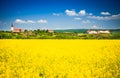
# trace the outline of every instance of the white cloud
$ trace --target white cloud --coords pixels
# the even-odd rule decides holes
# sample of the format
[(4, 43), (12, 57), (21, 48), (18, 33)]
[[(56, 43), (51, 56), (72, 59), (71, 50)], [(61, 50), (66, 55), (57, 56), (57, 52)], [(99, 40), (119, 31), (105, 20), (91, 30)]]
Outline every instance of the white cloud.
[(58, 13), (53, 13), (54, 16), (60, 16), (62, 14)]
[(105, 18), (101, 16), (89, 16), (86, 18), (90, 18), (99, 20), (103, 20)]
[(90, 14), (90, 16), (94, 14), (90, 13), (88, 13), (89, 16)]
[(93, 25), (93, 26), (91, 27), (95, 29), (99, 27), (97, 25)]
[(21, 19), (17, 19), (16, 18), (15, 23), (35, 23), (35, 21), (29, 20), (26, 21)]
[(78, 14), (74, 11), (76, 10), (68, 10), (68, 9), (65, 11), (66, 15), (71, 16), (78, 16)]
[(41, 19), (36, 22), (38, 23), (47, 23), (47, 20)]
[(88, 16), (87, 18), (95, 19), (100, 20), (116, 20), (120, 19), (120, 14), (116, 14), (118, 15), (105, 16)]
[(81, 20), (81, 18), (77, 17), (75, 17), (74, 20)]
[(74, 10), (68, 10), (68, 9), (65, 11), (66, 15), (71, 16), (86, 16), (84, 15), (92, 16), (94, 14), (90, 13), (87, 13), (86, 10), (81, 10), (78, 12), (77, 12)]
[(27, 20), (26, 23), (37, 23), (35, 21), (31, 20)]
[(15, 22), (16, 23), (26, 23), (26, 21), (20, 19), (16, 19)]
[(36, 23), (47, 23), (47, 20), (41, 19), (37, 21), (29, 20), (16, 19), (15, 22), (16, 23), (23, 23), (27, 24)]
[(88, 20), (84, 20), (83, 22), (82, 20), (82, 23), (87, 24), (88, 23), (92, 23)]
[(101, 12), (102, 15), (112, 15), (108, 12)]
[(83, 16), (86, 15), (86, 11), (84, 10), (80, 10), (79, 15)]
[(120, 19), (120, 14), (116, 14), (118, 15), (113, 15), (108, 19)]

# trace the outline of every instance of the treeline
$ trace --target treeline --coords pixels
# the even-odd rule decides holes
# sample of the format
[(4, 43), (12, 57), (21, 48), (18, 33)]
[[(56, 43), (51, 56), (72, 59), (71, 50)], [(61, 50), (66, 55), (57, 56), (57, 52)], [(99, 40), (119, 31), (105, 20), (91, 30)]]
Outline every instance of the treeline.
[(39, 30), (28, 30), (30, 31), (26, 30), (23, 32), (16, 33), (9, 31), (0, 31), (0, 39), (120, 39), (120, 31), (116, 31), (112, 32), (109, 34), (91, 34), (83, 33), (69, 32), (57, 32), (51, 33), (47, 31), (49, 30), (41, 30), (37, 29)]

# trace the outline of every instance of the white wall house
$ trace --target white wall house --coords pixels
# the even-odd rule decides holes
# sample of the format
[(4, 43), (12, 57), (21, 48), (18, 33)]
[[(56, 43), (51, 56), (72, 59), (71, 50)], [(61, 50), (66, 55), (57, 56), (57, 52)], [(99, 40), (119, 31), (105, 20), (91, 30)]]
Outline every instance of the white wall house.
[(110, 31), (108, 30), (104, 30), (106, 31), (98, 31), (98, 33), (108, 33), (109, 35)]
[(88, 30), (87, 33), (90, 34), (98, 34), (102, 33), (105, 34), (109, 34), (111, 32), (108, 30), (101, 30), (97, 31), (93, 30)]
[(97, 34), (99, 32), (95, 31), (88, 30), (87, 33), (90, 34)]

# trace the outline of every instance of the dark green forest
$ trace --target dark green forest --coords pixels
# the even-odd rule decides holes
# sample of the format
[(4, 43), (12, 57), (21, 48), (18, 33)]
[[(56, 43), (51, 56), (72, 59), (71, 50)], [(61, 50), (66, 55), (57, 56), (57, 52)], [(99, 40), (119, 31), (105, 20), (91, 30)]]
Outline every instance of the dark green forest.
[[(118, 29), (110, 30), (110, 34), (89, 34), (87, 33), (87, 29), (76, 29), (62, 30), (54, 30), (54, 32), (52, 33), (48, 32), (48, 30), (43, 30), (37, 29), (39, 30), (24, 30), (24, 32), (15, 33), (11, 31), (0, 31), (0, 39), (120, 39), (120, 29)], [(95, 30), (94, 28), (93, 30)]]

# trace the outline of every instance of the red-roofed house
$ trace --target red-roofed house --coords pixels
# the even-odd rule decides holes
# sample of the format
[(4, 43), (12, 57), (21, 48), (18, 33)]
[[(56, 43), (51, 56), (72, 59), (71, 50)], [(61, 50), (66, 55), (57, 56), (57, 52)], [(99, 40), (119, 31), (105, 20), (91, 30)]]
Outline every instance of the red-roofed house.
[(54, 33), (54, 30), (48, 30), (49, 33)]
[(22, 32), (22, 29), (20, 28), (14, 28), (13, 23), (11, 26), (11, 31), (14, 32)]

